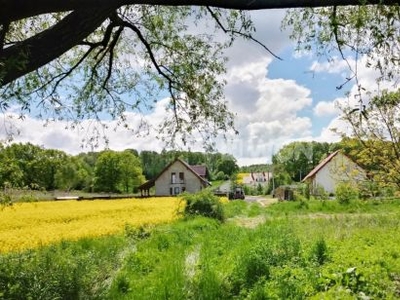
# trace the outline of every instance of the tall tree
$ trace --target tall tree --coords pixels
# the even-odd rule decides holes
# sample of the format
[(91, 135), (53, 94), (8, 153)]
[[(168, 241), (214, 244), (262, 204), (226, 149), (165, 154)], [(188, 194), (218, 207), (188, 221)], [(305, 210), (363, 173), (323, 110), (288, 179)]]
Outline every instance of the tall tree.
[(135, 192), (137, 191), (137, 187), (145, 181), (144, 178), (142, 169), (140, 159), (129, 150), (124, 151), (119, 153), (120, 177), (120, 190), (126, 193)]
[(132, 152), (128, 150), (121, 152), (108, 150), (102, 152), (96, 161), (95, 172), (96, 177), (95, 186), (97, 191), (106, 192), (133, 192), (144, 180), (140, 160)]
[(119, 166), (120, 168), (119, 160), (117, 154), (113, 151), (108, 150), (102, 152), (98, 158), (96, 162), (95, 171), (95, 187), (96, 191), (113, 193), (118, 191), (118, 185), (120, 181), (120, 171)]
[(222, 172), (226, 175), (230, 176), (237, 172), (239, 170), (239, 166), (237, 164), (236, 160), (232, 155), (226, 154), (221, 157), (221, 160), (218, 161), (217, 166), (217, 172)]
[(347, 133), (352, 139), (346, 138), (342, 143), (349, 146), (350, 154), (354, 156), (358, 163), (365, 167), (374, 181), (384, 186), (391, 185), (400, 188), (400, 90), (393, 92), (383, 91), (381, 95), (372, 97), (369, 102), (365, 107), (362, 114), (352, 107), (346, 106), (341, 106), (343, 113), (343, 118), (350, 126), (351, 132)]
[(9, 153), (3, 145), (1, 145), (0, 152), (0, 188), (4, 188), (8, 186), (19, 187), (23, 177), (23, 173), (18, 163), (14, 158), (15, 157), (10, 157)]
[(331, 149), (331, 144), (327, 143), (321, 143), (313, 141), (314, 142), (293, 142), (284, 146), (273, 156), (272, 160), (274, 165), (275, 171), (274, 173), (278, 173), (278, 171), (287, 173), (293, 181), (299, 182), (325, 157), (328, 155)]
[[(330, 6), (325, 10), (300, 10), (300, 18), (289, 18), (288, 24), (295, 24), (295, 36), (298, 32), (306, 42), (311, 40), (314, 28), (321, 29), (322, 34), (315, 35), (322, 42), (333, 42), (341, 49), (353, 40), (353, 36), (360, 37), (360, 28), (366, 27), (374, 39), (369, 46), (392, 56), (391, 62), (396, 63), (395, 48), (397, 39), (398, 1), (370, 0), (367, 5), (358, 0), (301, 1), (243, 0), (226, 1), (222, 0), (118, 0), (61, 0), (57, 1), (39, 0), (32, 3), (20, 0), (2, 0), (0, 15), (0, 60), (1, 108), (7, 108), (14, 99), (25, 111), (29, 109), (35, 99), (41, 105), (44, 118), (56, 117), (78, 121), (71, 126), (76, 126), (81, 119), (91, 117), (100, 120), (99, 112), (107, 113), (128, 127), (124, 114), (126, 110), (145, 110), (154, 108), (154, 101), (166, 90), (169, 94), (169, 115), (159, 124), (166, 140), (173, 140), (179, 136), (185, 143), (194, 131), (199, 131), (207, 142), (218, 133), (233, 129), (233, 116), (228, 110), (222, 94), (224, 82), (220, 75), (225, 71), (224, 51), (238, 37), (255, 41), (252, 35), (255, 29), (246, 10), (258, 9)], [(194, 33), (193, 27), (212, 22), (202, 34)], [(354, 9), (360, 16), (369, 15), (365, 18), (352, 18)], [(217, 31), (225, 33), (226, 39), (222, 39)], [(380, 16), (376, 22), (370, 16)], [(339, 9), (340, 4), (348, 7)], [(299, 33), (298, 28), (306, 29)]]
[(72, 190), (85, 190), (90, 191), (90, 187), (92, 179), (91, 173), (89, 169), (85, 165), (78, 157), (67, 156), (59, 166), (56, 173), (55, 177), (57, 189), (62, 189), (67, 191)]

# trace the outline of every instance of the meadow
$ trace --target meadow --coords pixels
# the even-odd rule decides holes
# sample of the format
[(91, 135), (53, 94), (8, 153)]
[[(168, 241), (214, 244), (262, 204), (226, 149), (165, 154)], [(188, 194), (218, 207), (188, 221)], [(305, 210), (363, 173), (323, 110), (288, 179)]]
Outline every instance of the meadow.
[(147, 222), (140, 225), (123, 226), (122, 231), (97, 237), (88, 237), (71, 240), (66, 239), (37, 248), (0, 254), (0, 299), (398, 299), (400, 295), (400, 241), (398, 234), (400, 227), (400, 200), (363, 201), (355, 200), (346, 205), (340, 205), (336, 200), (322, 201), (315, 200), (277, 203), (266, 207), (242, 201), (234, 201), (224, 204), (225, 222), (203, 217), (181, 218), (173, 217), (157, 225)]

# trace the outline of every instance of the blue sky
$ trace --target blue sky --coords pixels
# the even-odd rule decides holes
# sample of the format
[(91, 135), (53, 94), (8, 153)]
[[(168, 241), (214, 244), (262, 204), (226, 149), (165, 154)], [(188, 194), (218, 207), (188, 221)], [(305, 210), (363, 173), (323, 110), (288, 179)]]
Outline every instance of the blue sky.
[[(220, 138), (216, 139), (217, 151), (234, 155), (240, 165), (245, 165), (270, 162), (271, 156), (285, 144), (295, 141), (324, 141), (333, 142), (338, 140), (338, 136), (331, 132), (331, 128), (344, 126), (338, 119), (338, 110), (334, 107), (337, 101), (347, 101), (344, 97), (345, 92), (354, 93), (354, 83), (349, 83), (341, 91), (335, 88), (344, 82), (347, 73), (345, 64), (339, 59), (332, 64), (328, 64), (325, 59), (308, 54), (299, 55), (294, 52), (294, 43), (288, 39), (289, 33), (280, 31), (280, 24), (285, 12), (281, 10), (252, 12), (257, 31), (255, 37), (264, 43), (277, 55), (281, 57), (282, 61), (278, 60), (257, 45), (248, 41), (238, 41), (228, 52), (229, 61), (227, 67), (225, 96), (232, 112), (237, 114), (236, 126), (239, 131), (239, 136), (228, 136), (227, 140)], [(93, 129), (91, 120), (83, 121), (80, 129), (66, 130), (67, 123), (60, 121), (51, 122), (43, 128), (43, 121), (36, 119), (32, 116), (26, 116), (23, 121), (17, 119), (12, 111), (7, 115), (3, 115), (4, 120), (0, 128), (0, 139), (5, 139), (7, 130), (16, 130), (20, 133), (14, 136), (14, 142), (29, 142), (49, 148), (59, 149), (71, 154), (92, 150), (81, 140), (89, 138)], [(115, 122), (109, 121), (109, 128), (104, 133), (109, 139), (109, 148), (116, 150), (131, 148), (139, 150), (147, 150), (162, 151), (164, 144), (155, 138), (156, 132), (145, 133), (141, 138), (121, 128), (114, 131)], [(133, 127), (138, 126), (140, 118), (146, 118), (151, 122), (161, 119), (165, 114), (164, 106), (168, 99), (160, 99), (153, 112), (142, 116), (137, 113), (128, 113), (127, 118)], [(372, 84), (373, 73), (360, 69), (360, 77), (367, 86)], [(104, 150), (105, 144), (100, 140), (97, 150)], [(192, 150), (202, 150), (199, 145), (190, 145)]]
[(345, 80), (341, 74), (335, 73), (320, 73), (310, 70), (311, 66), (317, 61), (323, 61), (325, 58), (318, 58), (310, 56), (298, 57), (294, 57), (294, 50), (292, 46), (288, 46), (279, 56), (284, 60), (273, 60), (269, 66), (268, 78), (277, 79), (279, 78), (295, 80), (297, 84), (304, 86), (310, 90), (310, 96), (313, 101), (313, 106), (305, 108), (298, 112), (298, 115), (310, 118), (312, 121), (312, 134), (315, 136), (319, 134), (321, 129), (329, 125), (331, 119), (323, 116), (319, 117), (314, 114), (313, 109), (317, 103), (324, 101), (329, 102), (339, 97), (344, 97), (346, 93), (350, 90), (351, 84), (347, 85), (340, 89), (335, 88), (344, 83)]

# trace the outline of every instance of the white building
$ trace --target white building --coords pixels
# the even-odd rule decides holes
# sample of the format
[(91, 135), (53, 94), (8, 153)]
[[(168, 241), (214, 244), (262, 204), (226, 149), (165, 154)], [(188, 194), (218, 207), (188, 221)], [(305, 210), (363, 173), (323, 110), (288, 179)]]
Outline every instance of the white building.
[(179, 158), (173, 161), (160, 172), (157, 177), (143, 184), (138, 188), (141, 192), (142, 196), (149, 196), (150, 190), (155, 185), (155, 196), (173, 196), (178, 195), (184, 192), (193, 193), (197, 192), (210, 185), (207, 179), (208, 173), (206, 166), (191, 166)]
[(348, 182), (357, 184), (367, 179), (366, 172), (358, 165), (348, 157), (338, 150), (327, 157), (318, 164), (302, 181), (310, 184), (311, 193), (315, 195), (319, 188), (323, 188), (325, 192), (334, 194), (337, 184), (341, 182)]

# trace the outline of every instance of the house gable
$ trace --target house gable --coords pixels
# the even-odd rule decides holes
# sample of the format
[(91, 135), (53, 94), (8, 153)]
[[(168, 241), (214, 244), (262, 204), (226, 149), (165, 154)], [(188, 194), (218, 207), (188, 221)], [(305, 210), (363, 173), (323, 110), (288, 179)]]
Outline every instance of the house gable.
[(330, 193), (334, 193), (338, 183), (346, 181), (357, 182), (362, 181), (366, 179), (366, 172), (352, 160), (338, 150), (330, 155), (326, 158), (311, 171), (303, 180), (303, 182), (309, 182), (311, 186), (311, 192), (315, 193), (319, 187), (322, 187), (326, 192)]
[(154, 186), (156, 191), (155, 194), (157, 196), (162, 196), (177, 195), (184, 192), (194, 193), (209, 185), (208, 181), (197, 173), (193, 168), (181, 159), (177, 159), (173, 161), (162, 170), (155, 179), (150, 180), (146, 186), (144, 183), (143, 187), (149, 188), (149, 185)]

